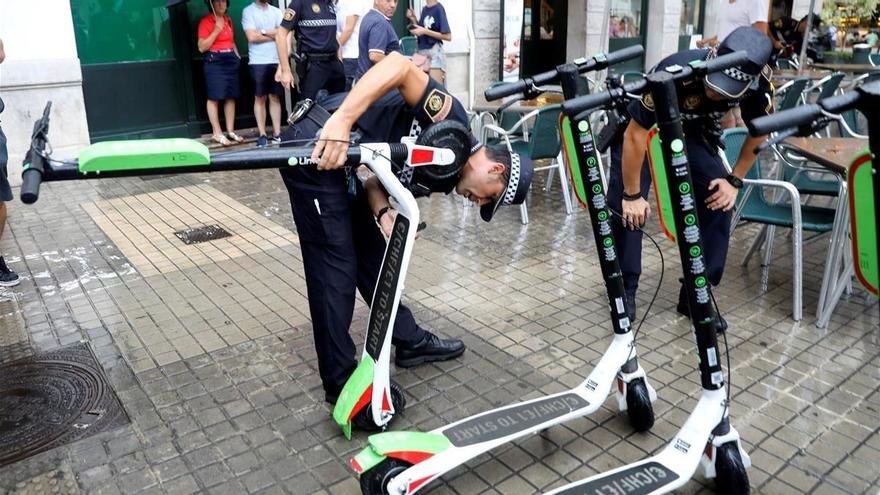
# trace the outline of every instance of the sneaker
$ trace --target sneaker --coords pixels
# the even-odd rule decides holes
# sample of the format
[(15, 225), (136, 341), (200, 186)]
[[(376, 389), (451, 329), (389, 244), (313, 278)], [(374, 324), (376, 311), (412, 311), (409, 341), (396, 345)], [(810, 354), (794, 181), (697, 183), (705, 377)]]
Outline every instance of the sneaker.
[(458, 339), (441, 339), (431, 333), (426, 331), (425, 336), (421, 342), (415, 346), (409, 347), (402, 345), (397, 345), (396, 350), (395, 363), (398, 367), (407, 368), (417, 366), (428, 362), (443, 361), (453, 359), (462, 355), (466, 348), (463, 342)]
[(15, 286), (19, 284), (21, 280), (19, 276), (16, 272), (10, 270), (7, 266), (3, 257), (0, 255), (0, 286), (9, 287)]
[(281, 138), (280, 134), (278, 135), (274, 135), (271, 140), (272, 141), (272, 145), (279, 146), (280, 146), (281, 142)]
[(266, 135), (260, 135), (257, 140), (256, 143), (256, 147), (259, 148), (263, 148), (267, 146), (268, 146), (268, 139)]
[[(682, 315), (687, 317), (689, 319), (691, 318), (689, 309), (689, 305), (686, 292), (683, 286), (680, 287), (679, 299), (676, 308), (677, 312)], [(728, 327), (726, 320), (720, 314), (716, 313), (716, 332), (725, 332)], [(679, 280), (683, 283), (683, 278)]]

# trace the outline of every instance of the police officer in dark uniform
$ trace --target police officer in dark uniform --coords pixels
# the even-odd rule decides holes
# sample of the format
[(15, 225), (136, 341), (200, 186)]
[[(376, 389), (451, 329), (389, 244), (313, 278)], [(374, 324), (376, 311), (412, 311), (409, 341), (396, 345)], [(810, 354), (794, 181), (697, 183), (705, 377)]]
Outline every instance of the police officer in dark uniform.
[(293, 78), (288, 57), (287, 35), (293, 30), (297, 43), (297, 68), (299, 79), (299, 92), (302, 97), (314, 100), (321, 88), (333, 93), (345, 91), (345, 78), (342, 61), (337, 57), (339, 48), (336, 36), (336, 24), (335, 3), (331, 0), (291, 0), (283, 15), (282, 23), (276, 33), (276, 44), (279, 56), (279, 65), (275, 77), (284, 87), (290, 89)]
[[(801, 49), (808, 20), (807, 15), (798, 21), (788, 16), (783, 16), (773, 21), (770, 25), (770, 32), (776, 52), (776, 56), (784, 58), (789, 58), (792, 54), (800, 56)], [(813, 28), (816, 29), (821, 25), (821, 18), (817, 15), (813, 15)], [(808, 46), (808, 57), (815, 59), (816, 52)]]
[[(325, 159), (323, 170), (301, 167), (283, 170), (282, 176), (289, 193), (301, 248), (319, 368), (327, 402), (333, 403), (356, 365), (356, 347), (349, 334), (357, 288), (366, 303), (371, 302), (386, 243), (377, 225), (390, 225), (396, 213), (387, 200), (387, 193), (378, 201), (368, 201), (364, 185), (340, 168), (332, 168)], [(462, 105), (443, 88), (401, 55), (392, 54), (369, 71), (348, 95), (337, 95), (319, 100), (320, 107), (312, 109), (283, 132), (282, 142), (291, 145), (303, 145), (305, 140), (315, 140), (318, 130), (323, 133), (314, 153), (327, 157), (349, 142), (352, 126), (360, 131), (362, 142), (399, 142), (402, 137), (415, 134), (435, 122), (451, 119), (466, 125), (467, 115)], [(481, 214), (487, 222), (500, 204), (520, 204), (524, 199), (531, 180), (531, 164), (523, 163), (506, 152), (488, 151), (471, 135), (471, 158), (458, 176), (429, 189), (434, 192), (449, 192), (453, 189), (482, 206)], [(466, 348), (459, 339), (442, 339), (418, 326), (409, 308), (400, 304), (394, 326), (395, 361), (398, 367), (416, 366), (425, 362), (447, 360), (460, 356)], [(337, 109), (327, 120), (314, 112)], [(340, 128), (341, 115), (354, 119)]]
[[(771, 113), (773, 109), (773, 89), (770, 82), (771, 72), (767, 64), (772, 52), (772, 43), (765, 34), (751, 27), (740, 27), (731, 33), (718, 48), (718, 56), (744, 49), (750, 56), (746, 64), (700, 78), (677, 82), (678, 104), (686, 137), (686, 145), (695, 191), (700, 228), (706, 252), (705, 256), (710, 283), (717, 285), (721, 280), (726, 260), (730, 231), (731, 211), (743, 179), (756, 160), (754, 150), (766, 137), (748, 137), (731, 173), (727, 172), (719, 155), (721, 131), (720, 120), (732, 107), (739, 105), (746, 121)], [(647, 199), (651, 181), (650, 172), (645, 157), (648, 129), (655, 124), (654, 106), (650, 94), (645, 94), (640, 101), (632, 101), (627, 108), (631, 118), (622, 135), (612, 146), (608, 199), (610, 207), (623, 214), (612, 225), (618, 247), (631, 318), (635, 318), (635, 295), (641, 270), (641, 252), (642, 232), (636, 228), (643, 226), (650, 209)], [(662, 60), (653, 71), (676, 65), (684, 66), (695, 60), (704, 60), (715, 55), (710, 49), (680, 51)], [(689, 317), (686, 295), (682, 286), (677, 311)], [(722, 318), (719, 322), (721, 330), (727, 327)]]

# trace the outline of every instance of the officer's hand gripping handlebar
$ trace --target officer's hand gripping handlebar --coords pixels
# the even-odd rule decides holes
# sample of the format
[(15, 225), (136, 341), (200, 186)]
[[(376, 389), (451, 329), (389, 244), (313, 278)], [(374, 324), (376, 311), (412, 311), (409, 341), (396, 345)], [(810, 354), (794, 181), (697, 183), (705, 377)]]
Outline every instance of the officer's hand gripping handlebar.
[[(626, 84), (621, 88), (614, 88), (598, 93), (587, 95), (563, 102), (562, 109), (568, 116), (579, 119), (583, 117), (580, 114), (592, 111), (597, 108), (604, 107), (621, 98), (626, 98), (628, 94), (642, 94), (647, 88), (647, 79), (650, 75), (643, 78)], [(731, 67), (740, 65), (748, 59), (748, 54), (744, 51), (738, 51), (718, 57), (686, 66), (673, 66), (665, 68), (665, 72), (671, 73), (675, 80), (687, 79), (723, 70)]]
[[(492, 101), (504, 97), (522, 93), (528, 93), (534, 90), (538, 85), (550, 83), (558, 78), (558, 68), (513, 82), (504, 84), (487, 89), (484, 94), (487, 101)], [(608, 54), (600, 53), (588, 59), (578, 59), (573, 62), (577, 67), (578, 73), (583, 73), (602, 70), (610, 66), (639, 57), (644, 53), (644, 48), (640, 45), (634, 45)]]
[(30, 147), (25, 156), (22, 175), (22, 184), (20, 192), (21, 199), (24, 203), (31, 204), (38, 200), (40, 185), (46, 164), (45, 153), (49, 124), (49, 118), (52, 102), (50, 101), (46, 104), (41, 118), (35, 122), (32, 134), (31, 143)]

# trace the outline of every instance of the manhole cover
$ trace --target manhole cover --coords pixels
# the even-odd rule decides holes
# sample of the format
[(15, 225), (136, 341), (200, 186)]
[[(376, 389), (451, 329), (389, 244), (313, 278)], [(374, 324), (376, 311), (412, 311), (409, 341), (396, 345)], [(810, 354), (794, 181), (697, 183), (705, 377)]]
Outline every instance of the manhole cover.
[(173, 233), (187, 245), (200, 243), (215, 240), (232, 236), (232, 234), (218, 225), (211, 225), (184, 230)]
[(57, 350), (41, 353), (0, 366), (0, 467), (54, 448), (128, 423), (129, 419), (87, 344), (75, 344)]

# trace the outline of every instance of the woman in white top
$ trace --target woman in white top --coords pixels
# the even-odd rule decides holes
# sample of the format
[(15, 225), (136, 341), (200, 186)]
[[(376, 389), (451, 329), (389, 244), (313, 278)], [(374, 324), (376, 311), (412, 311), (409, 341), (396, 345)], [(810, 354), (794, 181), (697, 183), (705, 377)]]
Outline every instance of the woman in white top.
[(372, 4), (369, 0), (338, 0), (336, 7), (337, 25), (337, 38), (340, 48), (340, 59), (342, 60), (346, 82), (345, 90), (350, 91), (357, 71), (359, 51), (358, 45), (359, 31), (361, 19), (366, 12), (371, 8)]

